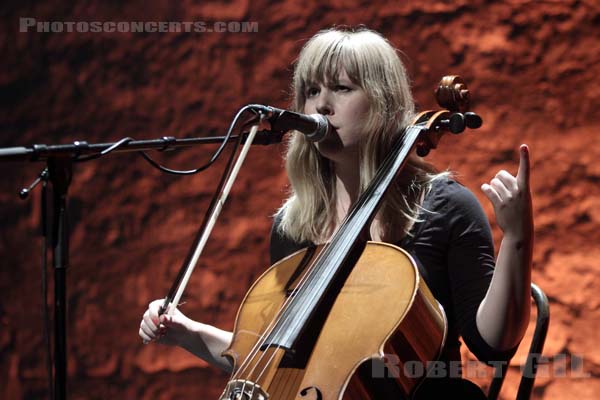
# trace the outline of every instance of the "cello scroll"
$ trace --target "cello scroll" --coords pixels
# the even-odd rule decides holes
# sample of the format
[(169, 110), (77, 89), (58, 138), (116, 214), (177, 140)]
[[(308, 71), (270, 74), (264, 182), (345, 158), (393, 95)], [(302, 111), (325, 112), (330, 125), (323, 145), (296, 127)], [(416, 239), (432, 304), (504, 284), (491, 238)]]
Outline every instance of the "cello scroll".
[(454, 134), (460, 134), (467, 128), (476, 129), (482, 126), (482, 118), (474, 112), (468, 111), (470, 106), (470, 93), (465, 83), (461, 77), (456, 75), (449, 75), (443, 77), (435, 91), (436, 99), (439, 106), (444, 108), (442, 110), (432, 111), (425, 111), (418, 114), (415, 120), (415, 124), (424, 123), (428, 129), (422, 133), (416, 145), (418, 155), (422, 157), (426, 156), (431, 149), (435, 149), (442, 135), (448, 131)]

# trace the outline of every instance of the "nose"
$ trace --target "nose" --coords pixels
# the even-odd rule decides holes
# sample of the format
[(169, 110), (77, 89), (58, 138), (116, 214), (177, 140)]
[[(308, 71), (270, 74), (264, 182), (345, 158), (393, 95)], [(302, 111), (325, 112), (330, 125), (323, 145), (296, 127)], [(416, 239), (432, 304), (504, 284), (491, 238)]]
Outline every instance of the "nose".
[(329, 106), (330, 105), (323, 104), (316, 107), (317, 113), (318, 113), (322, 115), (330, 115), (332, 114), (331, 109)]
[(319, 95), (316, 104), (316, 110), (318, 114), (325, 115), (332, 115), (334, 111), (330, 96), (330, 94), (328, 90), (324, 88)]

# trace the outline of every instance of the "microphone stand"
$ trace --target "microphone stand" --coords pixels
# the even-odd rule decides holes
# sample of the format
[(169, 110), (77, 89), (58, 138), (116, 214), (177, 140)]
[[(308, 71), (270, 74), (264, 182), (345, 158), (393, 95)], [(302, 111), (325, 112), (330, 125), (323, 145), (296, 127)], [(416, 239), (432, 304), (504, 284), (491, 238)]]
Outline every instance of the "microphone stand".
[[(77, 157), (83, 155), (99, 155), (104, 151), (118, 144), (119, 142), (91, 144), (85, 141), (76, 141), (71, 144), (59, 144), (55, 145), (37, 144), (25, 147), (12, 147), (0, 148), (0, 162), (11, 161), (43, 161), (55, 157)], [(221, 136), (215, 137), (184, 138), (180, 139), (170, 136), (164, 136), (159, 139), (143, 140), (134, 140), (121, 144), (110, 153), (116, 153), (151, 150), (166, 151), (181, 147), (187, 147), (202, 144), (211, 144), (222, 143), (226, 137)], [(280, 143), (285, 132), (279, 131), (262, 130), (257, 133), (252, 145), (268, 145)], [(230, 142), (238, 139), (239, 135), (231, 135), (228, 140)], [(243, 133), (242, 144), (245, 143), (248, 133)]]
[(66, 399), (66, 380), (67, 374), (66, 343), (66, 275), (69, 259), (69, 235), (67, 201), (68, 189), (72, 179), (72, 160), (67, 157), (51, 157), (48, 161), (48, 171), (53, 190), (53, 204), (52, 245), (55, 287), (54, 304), (55, 335), (54, 339), (55, 371), (55, 394), (54, 399)]
[[(72, 180), (73, 162), (80, 156), (100, 156), (103, 151), (116, 147), (110, 153), (140, 151), (153, 149), (163, 151), (202, 144), (222, 143), (226, 137), (209, 137), (177, 139), (168, 135), (159, 139), (109, 143), (91, 144), (84, 141), (77, 141), (71, 144), (61, 144), (53, 145), (37, 144), (30, 146), (0, 148), (0, 162), (17, 161), (47, 161), (47, 168), (40, 176), (46, 174), (52, 184), (53, 197), (52, 247), (55, 285), (54, 302), (54, 330), (55, 334), (54, 349), (54, 400), (66, 400), (67, 364), (66, 350), (67, 350), (66, 276), (69, 260), (69, 233), (67, 199), (69, 186)], [(252, 145), (267, 145), (280, 143), (285, 132), (263, 130), (257, 132)], [(37, 179), (35, 183), (20, 193), (21, 198), (26, 198), (29, 192), (41, 179)], [(249, 133), (242, 133), (241, 142), (245, 143)], [(227, 141), (238, 140), (239, 136), (231, 135)]]

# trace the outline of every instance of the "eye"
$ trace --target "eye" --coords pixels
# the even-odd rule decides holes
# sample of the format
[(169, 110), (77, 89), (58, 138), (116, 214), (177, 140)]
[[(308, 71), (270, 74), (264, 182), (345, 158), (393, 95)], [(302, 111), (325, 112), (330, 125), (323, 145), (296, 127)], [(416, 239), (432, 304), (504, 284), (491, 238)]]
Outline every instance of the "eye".
[(319, 88), (315, 87), (309, 87), (306, 92), (306, 96), (310, 98), (311, 97), (315, 96), (319, 94)]
[(348, 92), (352, 90), (353, 89), (348, 86), (339, 84), (333, 87), (335, 91)]

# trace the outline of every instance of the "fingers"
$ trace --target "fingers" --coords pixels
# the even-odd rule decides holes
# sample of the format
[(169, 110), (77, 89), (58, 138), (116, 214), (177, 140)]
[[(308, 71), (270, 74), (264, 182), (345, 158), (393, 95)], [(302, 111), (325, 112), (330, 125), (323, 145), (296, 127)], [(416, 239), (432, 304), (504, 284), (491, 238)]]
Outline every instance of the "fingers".
[(509, 200), (512, 198), (512, 194), (508, 187), (498, 178), (496, 177), (491, 180), (490, 184), (491, 186), (496, 192), (500, 197), (503, 200)]
[(489, 184), (482, 185), (481, 189), (495, 206), (501, 205), (503, 201), (511, 201), (514, 197), (518, 197), (523, 193), (529, 190), (530, 165), (529, 150), (528, 145), (524, 144), (520, 146), (520, 158), (518, 171), (516, 177), (504, 170), (499, 171)]
[(163, 300), (155, 300), (149, 304), (149, 306), (143, 316), (140, 324), (139, 335), (143, 340), (145, 344), (146, 343), (159, 339), (163, 335), (165, 327), (164, 325), (160, 323), (161, 317), (159, 317), (158, 312)]
[(157, 331), (159, 323), (158, 321), (158, 317), (157, 315), (153, 316), (149, 309), (144, 313), (143, 318), (143, 322), (153, 331)]
[(529, 184), (530, 163), (529, 158), (529, 149), (527, 145), (521, 145), (520, 150), (520, 158), (518, 171), (516, 177), (503, 170), (497, 173), (495, 177), (491, 180), (489, 184), (482, 184), (481, 189), (493, 204), (497, 223), (505, 234), (512, 233), (516, 235), (523, 236), (524, 232), (523, 228), (531, 224), (531, 198)]
[(153, 339), (154, 338), (150, 337), (140, 326), (139, 333), (139, 335), (142, 339), (144, 344), (150, 343)]
[(151, 341), (156, 339), (162, 336), (165, 327), (161, 324), (155, 324), (150, 317), (148, 312), (146, 312), (140, 324), (140, 328), (139, 333), (141, 338), (145, 341)]
[(484, 193), (490, 200), (494, 206), (494, 207), (499, 208), (511, 201), (519, 196), (519, 190), (516, 178), (508, 173), (507, 171), (501, 170), (490, 182), (490, 184), (484, 184), (480, 187)]
[(176, 314), (172, 315), (164, 314), (161, 318), (161, 327), (172, 329), (179, 331), (183, 329), (187, 329), (186, 322), (187, 318), (182, 315)]
[(172, 307), (171, 312), (167, 312), (159, 316), (159, 312), (164, 300), (160, 299), (154, 301), (149, 304), (148, 308), (143, 315), (140, 323), (139, 334), (145, 344), (154, 341), (158, 343), (170, 345), (179, 345), (181, 337), (186, 335), (190, 330), (190, 320), (176, 308)]
[(480, 187), (484, 193), (488, 198), (491, 202), (493, 204), (494, 208), (499, 207), (501, 206), (502, 201), (499, 195), (494, 188), (493, 188), (488, 184), (484, 184)]
[(141, 321), (140, 326), (139, 333), (141, 338), (146, 341), (151, 341), (156, 339), (159, 335), (159, 331), (151, 329), (148, 325), (146, 325), (145, 321)]
[(520, 157), (519, 168), (517, 174), (517, 182), (520, 188), (529, 188), (530, 170), (530, 164), (529, 147), (525, 144), (520, 145)]
[(516, 178), (506, 171), (502, 170), (496, 174), (495, 179), (499, 181), (510, 193), (518, 193), (519, 189)]

